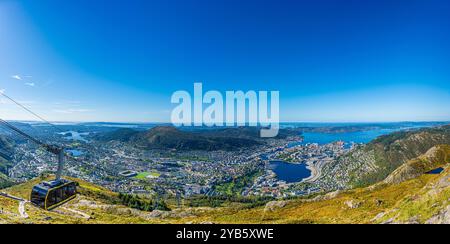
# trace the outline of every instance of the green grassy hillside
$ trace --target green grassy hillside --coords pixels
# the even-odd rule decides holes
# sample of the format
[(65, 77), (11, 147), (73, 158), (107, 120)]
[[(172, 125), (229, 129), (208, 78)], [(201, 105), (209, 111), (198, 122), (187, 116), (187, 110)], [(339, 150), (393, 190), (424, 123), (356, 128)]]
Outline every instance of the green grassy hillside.
[(13, 186), (13, 182), (5, 175), (1, 173), (0, 174), (0, 189), (6, 188), (11, 186), (12, 184)]
[[(0, 216), (0, 223), (170, 223), (338, 223), (450, 223), (450, 143), (439, 144), (448, 140), (449, 125), (441, 128), (399, 133), (377, 139), (366, 148), (355, 150), (359, 152), (366, 150), (371, 151), (375, 157), (368, 157), (364, 154), (353, 153), (352, 157), (359, 155), (358, 162), (366, 162), (359, 165), (364, 172), (359, 179), (369, 179), (366, 183), (375, 181), (379, 182), (367, 187), (330, 193), (318, 196), (313, 199), (309, 198), (270, 202), (265, 205), (250, 205), (239, 202), (230, 202), (217, 208), (201, 207), (188, 207), (189, 203), (178, 210), (172, 202), (171, 211), (140, 211), (123, 205), (123, 196), (98, 186), (76, 179), (71, 179), (79, 183), (79, 193), (77, 198), (59, 208), (49, 212), (27, 204), (26, 208), (27, 218), (20, 214), (18, 201), (0, 196), (0, 204), (4, 212)], [(2, 190), (14, 196), (28, 199), (33, 185), (50, 178), (43, 177)], [(441, 167), (443, 172), (429, 175), (428, 171)], [(0, 179), (8, 179), (0, 174)], [(372, 178), (366, 175), (378, 175)]]
[(12, 140), (7, 137), (3, 135), (0, 135), (0, 173), (6, 173), (8, 168), (12, 166), (12, 164), (9, 159), (9, 155), (12, 150), (13, 152), (14, 143)]
[(397, 132), (392, 134), (380, 137), (371, 142), (356, 149), (332, 163), (325, 166), (323, 170), (323, 176), (322, 181), (326, 184), (332, 185), (337, 182), (340, 188), (347, 188), (364, 187), (374, 184), (383, 180), (400, 166), (412, 159), (424, 154), (433, 147), (439, 145), (450, 145), (450, 125), (440, 127), (423, 129), (416, 131)]
[[(0, 215), (0, 222), (19, 223), (204, 223), (208, 222), (217, 223), (428, 223), (445, 223), (450, 196), (450, 170), (448, 166), (450, 155), (450, 146), (442, 145), (428, 153), (410, 161), (406, 164), (415, 165), (422, 162), (425, 166), (420, 168), (420, 175), (411, 179), (410, 175), (395, 184), (379, 183), (369, 187), (340, 192), (336, 192), (310, 199), (299, 199), (287, 201), (270, 202), (265, 206), (249, 208), (241, 204), (230, 204), (226, 207), (214, 208), (184, 208), (171, 211), (161, 211), (145, 212), (129, 208), (121, 205), (119, 195), (101, 187), (78, 180), (80, 193), (77, 198), (62, 207), (50, 212), (43, 211), (28, 204), (26, 208), (29, 218), (24, 220), (17, 213), (18, 202), (0, 197), (0, 203), (8, 214)], [(10, 194), (21, 197), (27, 198), (33, 185), (43, 179), (37, 179), (24, 184), (14, 186), (5, 190)], [(444, 171), (439, 174), (424, 174), (428, 169), (434, 167), (443, 167)]]
[[(411, 164), (416, 164), (420, 161), (425, 164), (420, 175), (412, 179), (407, 179), (397, 184), (380, 183), (369, 187), (340, 192), (335, 192), (312, 199), (299, 199), (273, 204), (269, 204), (264, 207), (250, 209), (226, 208), (210, 212), (197, 218), (195, 222), (236, 223), (395, 223), (440, 223), (436, 220), (445, 219), (450, 202), (450, 170), (448, 166), (450, 155), (450, 146), (446, 145), (437, 147), (433, 156), (427, 155), (411, 160)], [(444, 171), (440, 174), (423, 174), (428, 170), (428, 166), (437, 167), (444, 167)]]
[[(121, 205), (121, 201), (118, 194), (110, 191), (106, 189), (84, 181), (76, 179), (70, 179), (79, 183), (78, 191), (79, 191), (77, 198), (62, 206), (52, 211), (45, 211), (30, 204), (26, 204), (26, 211), (30, 218), (22, 218), (18, 213), (19, 202), (0, 196), (0, 204), (6, 214), (0, 214), (0, 222), (15, 223), (33, 223), (56, 224), (62, 223), (71, 224), (86, 223), (84, 224), (107, 223), (111, 224), (118, 223), (126, 224), (129, 223), (168, 223), (165, 220), (152, 218), (152, 213), (140, 211)], [(46, 177), (37, 179), (2, 190), (11, 195), (25, 199), (29, 199), (32, 187), (39, 182), (45, 180), (51, 179)]]

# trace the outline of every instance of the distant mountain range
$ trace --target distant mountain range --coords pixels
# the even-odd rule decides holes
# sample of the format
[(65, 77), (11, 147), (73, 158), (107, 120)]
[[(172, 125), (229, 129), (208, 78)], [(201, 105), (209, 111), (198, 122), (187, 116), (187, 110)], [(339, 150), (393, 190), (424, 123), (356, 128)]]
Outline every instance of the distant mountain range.
[[(117, 130), (112, 132), (99, 135), (94, 139), (102, 141), (118, 141), (135, 144), (136, 146), (148, 149), (165, 149), (188, 150), (205, 150), (209, 151), (216, 150), (238, 150), (263, 144), (265, 140), (259, 137), (260, 128), (253, 127), (226, 128), (202, 130), (194, 130), (180, 129), (170, 126), (158, 126), (146, 131), (140, 131), (126, 128)], [(291, 135), (297, 135), (297, 132), (285, 129), (281, 130), (277, 138), (285, 138)]]
[(301, 132), (329, 133), (344, 133), (361, 132), (365, 131), (374, 130), (387, 129), (385, 130), (414, 129), (441, 126), (449, 124), (450, 122), (388, 122), (384, 123), (295, 123), (289, 124), (292, 128)]

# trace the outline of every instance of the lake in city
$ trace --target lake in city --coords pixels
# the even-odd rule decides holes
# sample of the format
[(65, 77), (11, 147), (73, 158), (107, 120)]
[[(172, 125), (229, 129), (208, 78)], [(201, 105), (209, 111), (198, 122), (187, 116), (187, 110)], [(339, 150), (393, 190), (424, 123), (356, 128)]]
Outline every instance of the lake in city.
[(83, 155), (83, 152), (79, 150), (73, 149), (69, 149), (71, 150), (65, 150), (68, 152), (73, 156), (75, 157), (79, 157), (79, 156)]
[(288, 182), (286, 183), (300, 182), (304, 179), (309, 177), (311, 176), (311, 172), (310, 170), (306, 168), (306, 164), (295, 164), (289, 163), (282, 161), (270, 161), (270, 166), (277, 176), (278, 179), (281, 180)]
[[(323, 145), (338, 141), (345, 141), (345, 148), (350, 148), (352, 143), (359, 143), (366, 144), (380, 136), (389, 134), (396, 131), (426, 127), (431, 126), (428, 124), (417, 124), (413, 125), (400, 126), (397, 128), (384, 128), (362, 131), (339, 133), (308, 132), (300, 134), (303, 136), (304, 140), (300, 142), (295, 142), (288, 145), (288, 147), (293, 147), (299, 145), (303, 145), (313, 143), (318, 143), (319, 145)], [(288, 182), (299, 182), (306, 178), (308, 178), (311, 174), (310, 170), (307, 169), (305, 164), (291, 164), (281, 161), (271, 161), (270, 164), (276, 174), (278, 179)]]

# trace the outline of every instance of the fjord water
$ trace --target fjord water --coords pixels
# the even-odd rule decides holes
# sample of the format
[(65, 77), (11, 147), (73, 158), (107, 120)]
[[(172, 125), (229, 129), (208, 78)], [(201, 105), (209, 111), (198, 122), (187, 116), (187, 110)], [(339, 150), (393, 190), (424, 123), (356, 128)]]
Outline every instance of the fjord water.
[[(398, 131), (416, 129), (438, 125), (441, 123), (426, 122), (420, 123), (410, 123), (406, 122), (402, 123), (382, 124), (381, 128), (380, 128), (349, 132), (338, 132), (334, 133), (326, 132), (306, 132), (301, 134), (303, 137), (303, 141), (292, 143), (287, 147), (316, 143), (320, 145), (324, 145), (332, 142), (341, 141), (345, 142), (345, 147), (350, 148), (351, 143), (366, 144), (380, 136), (389, 134)], [(270, 164), (278, 179), (283, 180), (289, 183), (296, 182), (300, 182), (304, 179), (310, 177), (311, 173), (304, 163), (298, 164), (294, 164), (281, 161), (271, 161)], [(363, 124), (335, 124), (325, 125), (325, 124), (321, 126), (368, 126)], [(306, 124), (302, 126), (313, 127), (321, 127), (317, 124)], [(387, 126), (389, 128), (382, 128)]]
[(288, 183), (299, 182), (306, 178), (310, 177), (311, 176), (311, 172), (310, 170), (306, 168), (306, 164), (302, 163), (303, 164), (295, 164), (289, 163), (282, 161), (271, 161), (270, 163), (270, 167), (272, 171), (276, 174), (278, 179), (281, 180), (285, 181)]
[(355, 132), (333, 133), (325, 133), (315, 132), (303, 133), (302, 136), (304, 137), (303, 144), (313, 143), (317, 143), (320, 145), (322, 145), (338, 141), (343, 141), (347, 143), (351, 143), (352, 142), (357, 143), (361, 143), (365, 144), (380, 136), (389, 134), (395, 131), (395, 129), (374, 129), (376, 130), (359, 131)]
[[(405, 130), (413, 130), (422, 128), (435, 126), (445, 124), (441, 122), (401, 122), (397, 123), (387, 123), (375, 124), (372, 129), (362, 129), (358, 131), (344, 132), (306, 132), (301, 134), (304, 139), (300, 144), (316, 143), (320, 145), (324, 145), (330, 143), (338, 141), (342, 141), (348, 144), (353, 143), (359, 143), (366, 144), (380, 136), (386, 135), (395, 132)], [(373, 125), (368, 124), (359, 124), (349, 123), (347, 124), (325, 124), (322, 126), (357, 127), (369, 127)], [(309, 127), (319, 127), (318, 124), (308, 124)], [(297, 145), (300, 143), (296, 143), (292, 145)]]
[(70, 134), (70, 136), (68, 136), (64, 137), (68, 140), (73, 140), (87, 142), (89, 141), (82, 137), (87, 135), (90, 133), (82, 133), (75, 131), (65, 131), (67, 132), (62, 132), (57, 134), (63, 135)]
[[(288, 146), (295, 146), (301, 144), (303, 145), (312, 143), (316, 143), (320, 145), (324, 145), (330, 143), (338, 141), (344, 141), (347, 148), (352, 144), (349, 143), (361, 143), (365, 144), (378, 137), (382, 135), (388, 134), (396, 130), (392, 129), (380, 129), (376, 130), (372, 130), (353, 132), (335, 133), (331, 133), (311, 132), (301, 134), (304, 138), (302, 142), (294, 143)], [(288, 182), (286, 183), (300, 182), (304, 179), (311, 176), (311, 171), (305, 167), (307, 165), (303, 163), (299, 164), (294, 164), (281, 161), (271, 161), (270, 164), (272, 171), (274, 171), (280, 181), (281, 180)]]

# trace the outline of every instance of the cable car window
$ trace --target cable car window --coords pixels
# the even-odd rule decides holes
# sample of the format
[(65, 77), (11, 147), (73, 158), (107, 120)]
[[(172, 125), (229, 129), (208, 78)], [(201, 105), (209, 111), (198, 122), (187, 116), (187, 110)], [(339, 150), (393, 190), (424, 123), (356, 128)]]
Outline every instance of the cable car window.
[(55, 191), (50, 191), (48, 194), (47, 201), (47, 205), (46, 203), (47, 208), (51, 206), (56, 204), (57, 203), (56, 198), (56, 196)]
[(44, 208), (45, 206), (45, 200), (46, 194), (36, 189), (33, 189), (31, 197), (31, 202), (32, 202), (40, 207)]
[(62, 187), (60, 188), (55, 190), (56, 200), (57, 203), (62, 202), (64, 200), (63, 191), (64, 187)]
[(68, 186), (68, 197), (70, 197), (76, 194), (76, 186), (73, 184), (72, 184)]

